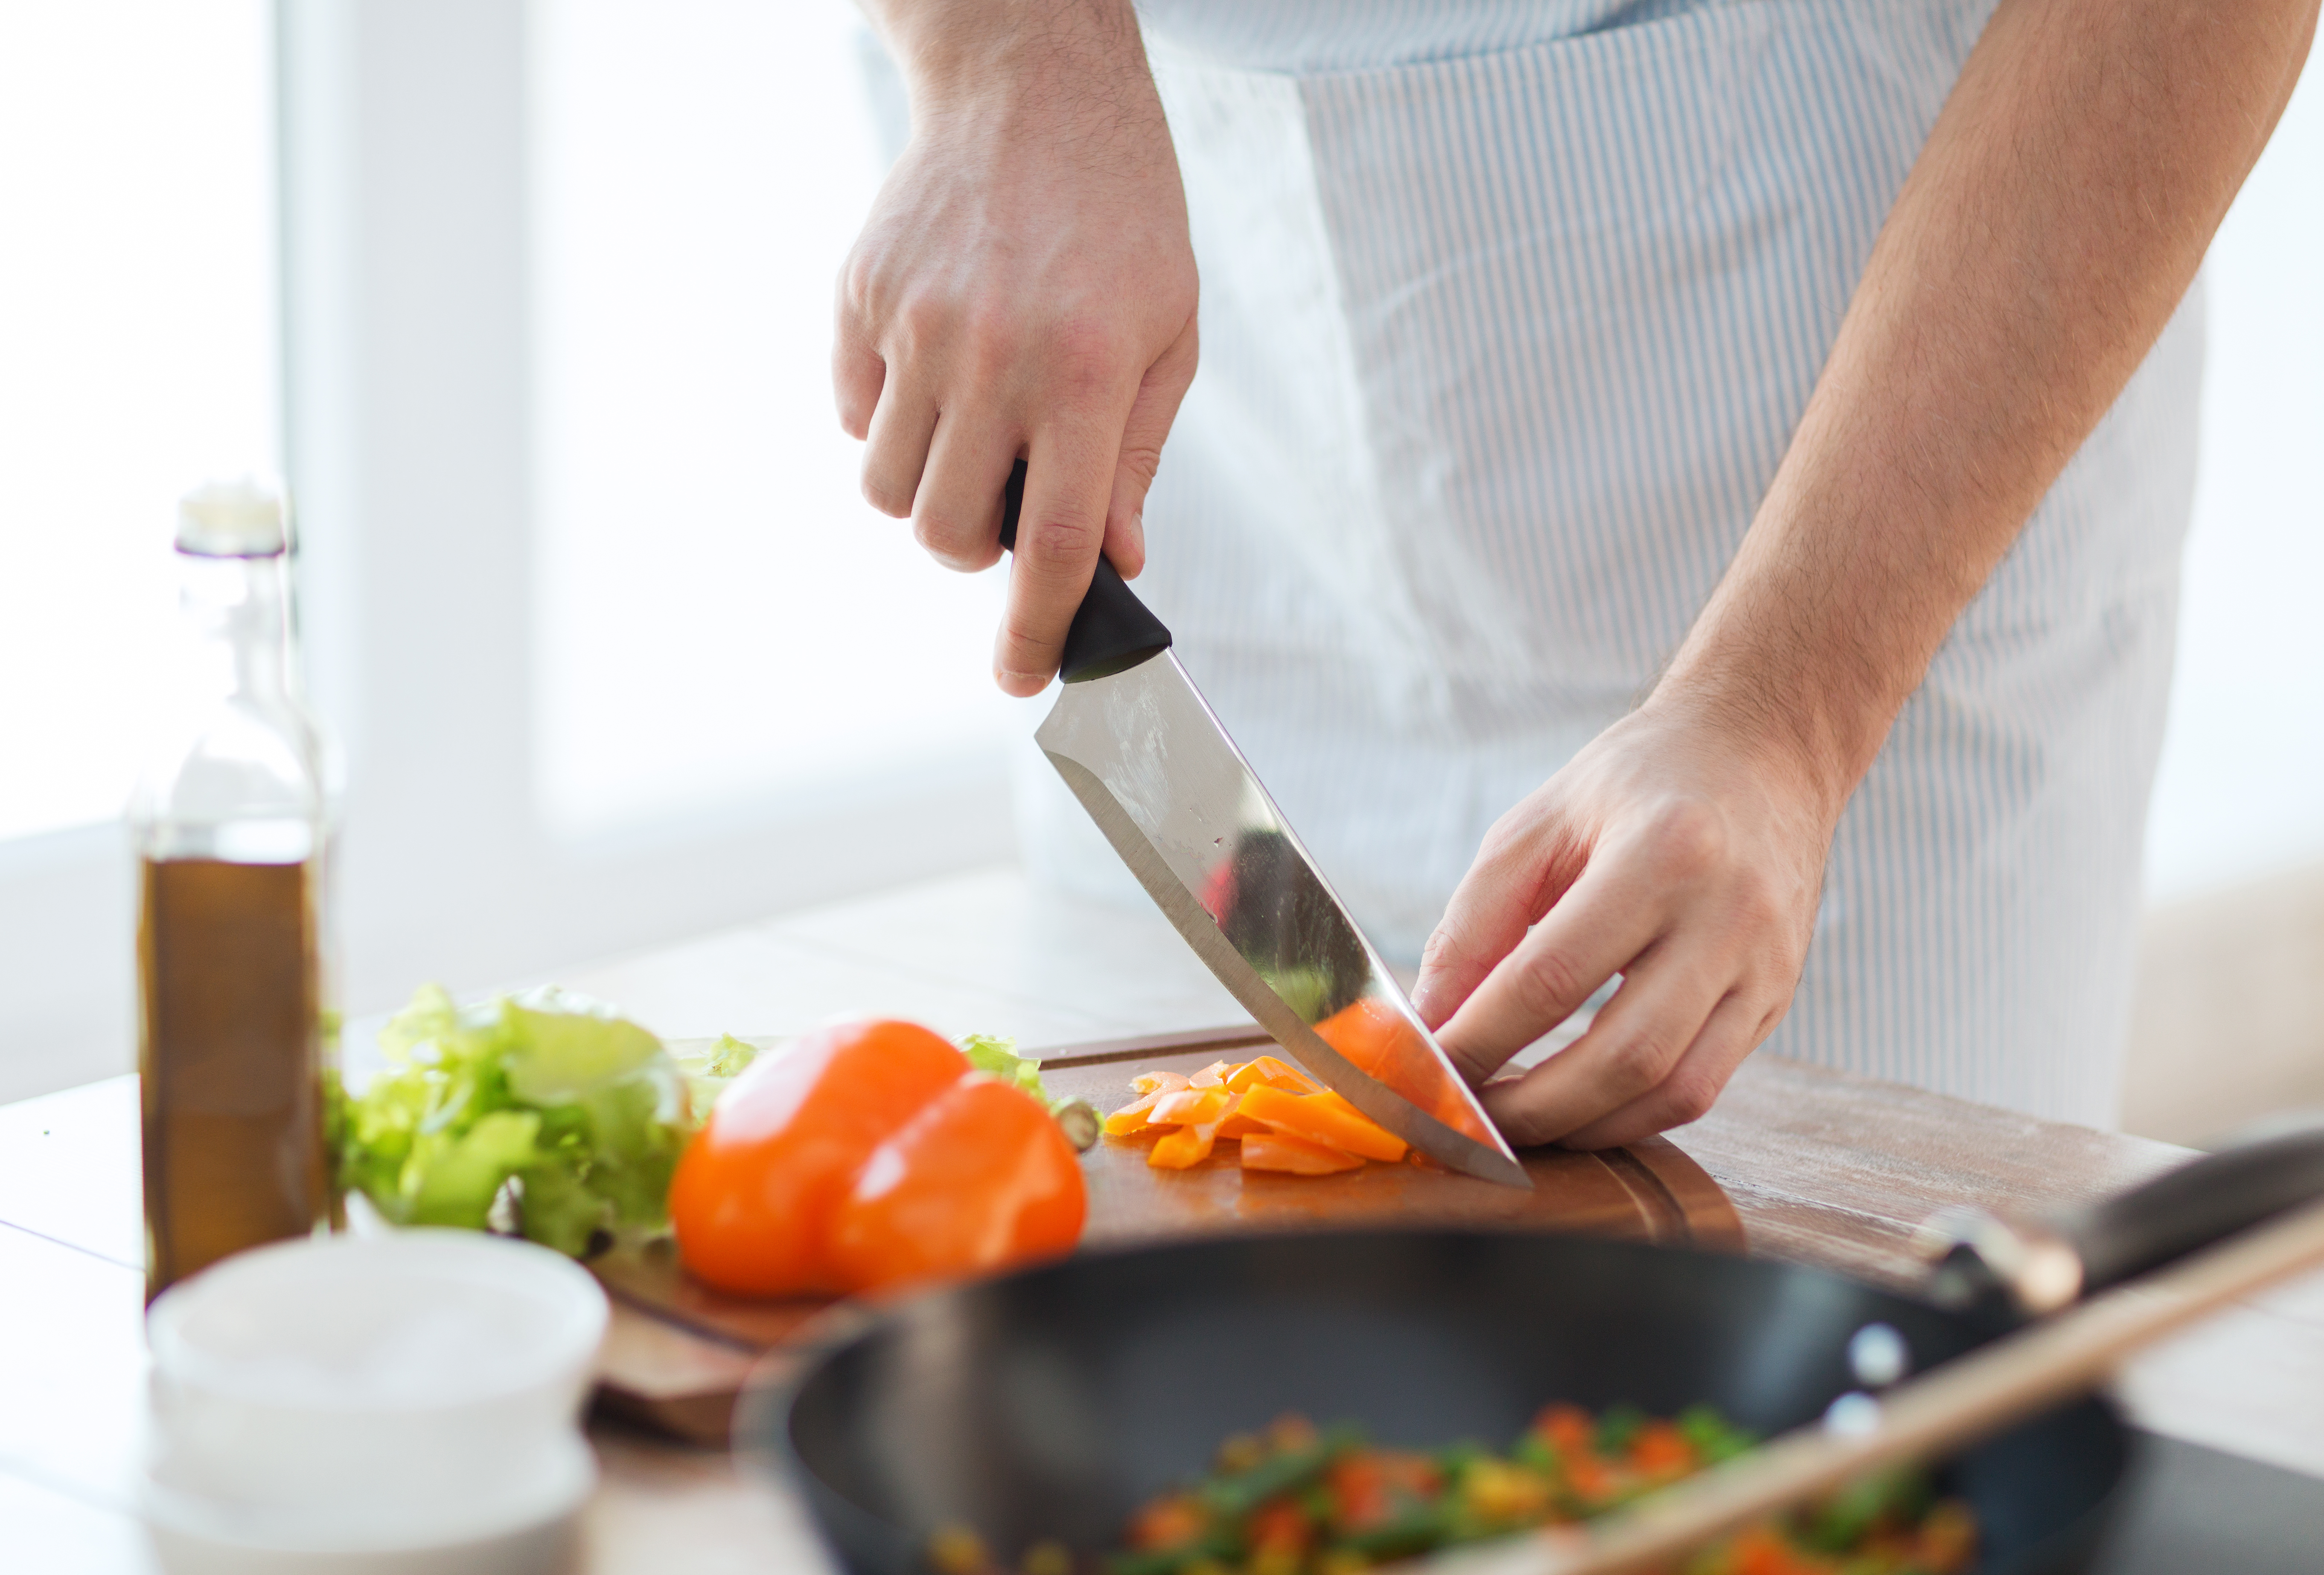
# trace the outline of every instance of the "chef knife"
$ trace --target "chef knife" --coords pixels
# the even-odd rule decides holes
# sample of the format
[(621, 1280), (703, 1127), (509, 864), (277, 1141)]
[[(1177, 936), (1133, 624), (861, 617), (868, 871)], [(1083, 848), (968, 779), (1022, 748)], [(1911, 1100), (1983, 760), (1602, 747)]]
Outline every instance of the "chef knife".
[[(1035, 736), (1052, 764), (1174, 926), (1257, 1022), (1307, 1070), (1378, 1123), (1444, 1165), (1488, 1180), (1529, 1188), (1531, 1181), (1169, 649), (1170, 634), (1102, 557), (1063, 647), (1061, 696)], [(1007, 484), (1001, 545), (1013, 549), (1027, 468), (1019, 460)]]

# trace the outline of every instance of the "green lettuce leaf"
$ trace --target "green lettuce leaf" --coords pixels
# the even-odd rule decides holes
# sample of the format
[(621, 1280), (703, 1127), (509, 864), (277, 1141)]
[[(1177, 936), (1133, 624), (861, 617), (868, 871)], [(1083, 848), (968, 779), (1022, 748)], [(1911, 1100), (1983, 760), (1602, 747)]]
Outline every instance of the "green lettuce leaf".
[(706, 1119), (715, 1100), (727, 1085), (761, 1054), (759, 1047), (733, 1035), (724, 1034), (706, 1050), (678, 1055), (674, 1058), (684, 1078), (692, 1122), (696, 1125)]
[(971, 1033), (960, 1041), (960, 1047), (973, 1068), (1021, 1089), (1049, 1107), (1050, 1102), (1039, 1077), (1039, 1060), (1016, 1055), (1014, 1038)]
[(335, 1090), (330, 1118), (341, 1186), (363, 1193), (390, 1222), (485, 1228), (504, 1189), (513, 1196), (524, 1235), (576, 1257), (619, 1234), (652, 1232), (665, 1226), (668, 1184), (688, 1130), (687, 1089), (678, 1069), (654, 1036), (601, 1004), (551, 989), (459, 1007), (443, 989), (424, 985), (379, 1035), (390, 1064), (356, 1097)]

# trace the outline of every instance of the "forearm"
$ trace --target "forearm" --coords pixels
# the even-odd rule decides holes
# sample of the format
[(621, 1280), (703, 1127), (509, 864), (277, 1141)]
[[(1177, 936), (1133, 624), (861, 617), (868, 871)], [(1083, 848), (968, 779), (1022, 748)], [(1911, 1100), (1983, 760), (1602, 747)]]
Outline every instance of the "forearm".
[[(935, 108), (991, 100), (1000, 91), (1018, 97), (1028, 82), (1045, 83), (1050, 97), (1130, 108), (1141, 115), (1153, 93), (1131, 0), (859, 0), (908, 78), (917, 115)], [(1123, 87), (1131, 88), (1130, 105), (1120, 103)]]
[(1984, 583), (2047, 488), (2121, 390), (2186, 290), (2217, 226), (2287, 100), (2315, 24), (2316, 1), (2006, 0), (1973, 51), (1889, 217), (1786, 456), (1733, 564), (1663, 680), (1655, 698), (1704, 708), (1797, 762), (1833, 815), (1866, 769), (1959, 612)]

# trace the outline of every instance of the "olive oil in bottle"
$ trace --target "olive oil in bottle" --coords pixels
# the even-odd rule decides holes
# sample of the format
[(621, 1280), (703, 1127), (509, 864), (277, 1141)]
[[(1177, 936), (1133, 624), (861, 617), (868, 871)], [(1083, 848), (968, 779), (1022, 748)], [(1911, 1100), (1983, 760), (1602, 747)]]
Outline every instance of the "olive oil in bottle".
[(297, 701), (288, 676), (284, 511), (280, 496), (249, 483), (201, 488), (181, 502), (178, 535), (182, 609), (190, 626), (186, 703), (175, 735), (142, 779), (130, 820), (141, 869), (139, 923), (140, 1036), (148, 1297), (237, 1249), (314, 1231), (331, 1213), (324, 1133), (321, 870), (327, 824), (317, 731)]

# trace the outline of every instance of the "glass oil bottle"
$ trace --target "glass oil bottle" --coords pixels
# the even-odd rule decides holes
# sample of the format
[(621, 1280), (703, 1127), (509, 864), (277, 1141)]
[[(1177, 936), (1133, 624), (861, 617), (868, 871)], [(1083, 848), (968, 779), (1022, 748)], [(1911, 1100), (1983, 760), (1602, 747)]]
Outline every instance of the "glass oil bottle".
[(182, 610), (191, 639), (181, 678), (186, 695), (173, 734), (143, 777), (129, 817), (139, 868), (138, 973), (148, 1297), (239, 1248), (315, 1231), (332, 1213), (325, 1130), (322, 869), (328, 825), (318, 732), (299, 702), (290, 674), (286, 513), (281, 495), (250, 483), (203, 487), (181, 502), (177, 535)]

